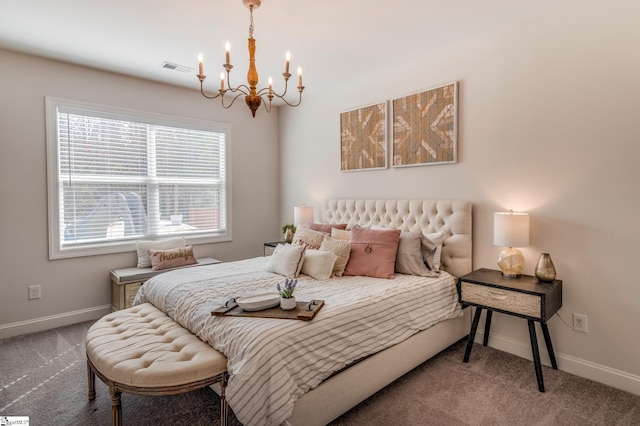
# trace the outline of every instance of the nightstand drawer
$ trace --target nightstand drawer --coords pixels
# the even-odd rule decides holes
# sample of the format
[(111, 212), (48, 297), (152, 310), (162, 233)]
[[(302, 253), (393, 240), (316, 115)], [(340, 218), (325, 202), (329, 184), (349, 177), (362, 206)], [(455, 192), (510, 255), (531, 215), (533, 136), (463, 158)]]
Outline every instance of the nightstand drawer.
[(133, 302), (136, 296), (138, 291), (142, 285), (143, 283), (141, 282), (139, 283), (134, 283), (125, 285), (125, 307), (129, 307), (133, 306)]
[(461, 301), (497, 309), (539, 319), (541, 316), (541, 299), (539, 296), (476, 284), (465, 282), (461, 282)]

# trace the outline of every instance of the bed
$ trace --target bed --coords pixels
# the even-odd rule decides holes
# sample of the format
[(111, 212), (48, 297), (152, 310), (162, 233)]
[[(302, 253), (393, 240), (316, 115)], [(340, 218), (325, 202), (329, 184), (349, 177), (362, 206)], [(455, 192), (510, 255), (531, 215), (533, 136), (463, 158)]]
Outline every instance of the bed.
[(326, 424), (396, 379), (468, 334), (470, 323), (469, 314), (456, 302), (455, 277), (471, 272), (471, 203), (464, 201), (438, 200), (328, 200), (321, 208), (321, 221), (330, 224), (418, 231), (426, 235), (443, 236), (440, 255), (441, 273), (430, 277), (396, 273), (393, 280), (358, 276), (323, 279), (313, 279), (303, 274), (299, 276), (295, 294), (299, 300), (323, 299), (325, 304), (312, 321), (283, 320), (211, 316), (211, 312), (232, 297), (273, 290), (284, 280), (283, 276), (265, 271), (271, 259), (264, 257), (168, 272), (155, 277), (144, 283), (133, 304), (150, 302), (178, 323), (227, 356), (229, 377), (226, 395), (231, 408), (242, 423), (250, 425), (305, 424)]

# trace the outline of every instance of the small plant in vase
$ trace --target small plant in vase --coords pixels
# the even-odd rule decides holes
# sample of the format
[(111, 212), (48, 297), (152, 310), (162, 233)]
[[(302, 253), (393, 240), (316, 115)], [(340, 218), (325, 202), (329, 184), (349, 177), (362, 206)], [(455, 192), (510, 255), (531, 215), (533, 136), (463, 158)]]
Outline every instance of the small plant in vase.
[(282, 228), (282, 232), (284, 235), (285, 240), (287, 243), (291, 243), (293, 239), (293, 237), (296, 231), (296, 226), (293, 224), (285, 224)]
[(281, 309), (286, 310), (293, 310), (296, 306), (296, 301), (293, 295), (297, 282), (297, 279), (291, 279), (287, 278), (282, 286), (279, 284), (277, 284), (277, 289), (281, 297), (280, 304)]

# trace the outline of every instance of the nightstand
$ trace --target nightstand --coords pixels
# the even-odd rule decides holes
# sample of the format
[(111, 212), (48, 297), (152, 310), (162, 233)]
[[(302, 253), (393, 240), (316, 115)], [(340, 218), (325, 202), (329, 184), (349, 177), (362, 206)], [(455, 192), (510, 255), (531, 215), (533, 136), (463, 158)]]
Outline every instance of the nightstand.
[(518, 278), (503, 277), (500, 271), (487, 269), (479, 269), (459, 278), (457, 284), (460, 304), (475, 306), (476, 309), (464, 356), (464, 362), (467, 363), (471, 352), (482, 310), (486, 310), (484, 346), (488, 345), (491, 321), (493, 311), (523, 318), (527, 320), (536, 376), (540, 393), (544, 391), (544, 384), (535, 327), (535, 321), (540, 324), (553, 369), (558, 369), (547, 325), (547, 321), (562, 307), (562, 280), (555, 280), (549, 283), (540, 282), (536, 277), (524, 275)]
[(264, 249), (263, 247), (264, 252), (264, 256), (270, 256), (274, 253), (273, 252), (278, 244), (287, 244), (287, 242), (285, 241), (277, 241), (273, 242), (268, 242), (264, 243)]

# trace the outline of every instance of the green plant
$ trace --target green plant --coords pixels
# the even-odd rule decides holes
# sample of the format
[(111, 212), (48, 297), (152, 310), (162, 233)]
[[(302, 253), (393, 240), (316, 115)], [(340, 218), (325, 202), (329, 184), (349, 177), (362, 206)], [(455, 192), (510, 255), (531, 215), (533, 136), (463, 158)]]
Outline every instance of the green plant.
[(287, 231), (287, 229), (291, 229), (292, 233), (294, 233), (295, 235), (296, 230), (296, 226), (293, 224), (284, 224), (286, 225), (282, 226), (282, 232), (284, 235)]
[(279, 284), (277, 284), (277, 289), (279, 292), (281, 297), (286, 299), (294, 297), (293, 296), (293, 292), (294, 292), (297, 281), (296, 279), (289, 279), (287, 278), (283, 286)]

